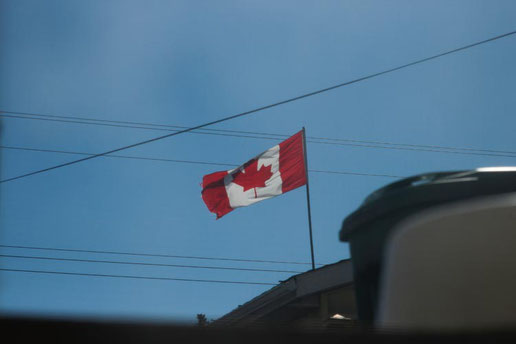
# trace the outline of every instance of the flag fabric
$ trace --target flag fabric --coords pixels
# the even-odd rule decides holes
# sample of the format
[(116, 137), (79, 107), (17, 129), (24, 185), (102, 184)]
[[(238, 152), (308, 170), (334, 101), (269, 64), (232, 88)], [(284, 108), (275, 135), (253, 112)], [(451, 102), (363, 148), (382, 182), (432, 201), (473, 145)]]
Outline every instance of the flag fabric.
[(306, 177), (304, 153), (304, 136), (302, 130), (286, 140), (262, 153), (235, 169), (217, 172), (204, 176), (202, 184), (202, 197), (209, 210), (217, 215), (217, 219), (237, 208), (246, 206), (283, 194), (306, 184)]

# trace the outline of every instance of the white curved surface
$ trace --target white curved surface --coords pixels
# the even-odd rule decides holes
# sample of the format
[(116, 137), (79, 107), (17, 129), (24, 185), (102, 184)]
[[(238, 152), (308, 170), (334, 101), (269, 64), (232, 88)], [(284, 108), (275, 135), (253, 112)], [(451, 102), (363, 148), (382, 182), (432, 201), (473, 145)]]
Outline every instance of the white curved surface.
[(385, 257), (386, 263), (383, 271), (376, 325), (382, 328), (394, 328), (414, 330), (455, 330), (497, 328), (516, 325), (516, 194), (498, 196), (462, 202), (434, 208), (411, 217), (398, 226), (388, 244)]

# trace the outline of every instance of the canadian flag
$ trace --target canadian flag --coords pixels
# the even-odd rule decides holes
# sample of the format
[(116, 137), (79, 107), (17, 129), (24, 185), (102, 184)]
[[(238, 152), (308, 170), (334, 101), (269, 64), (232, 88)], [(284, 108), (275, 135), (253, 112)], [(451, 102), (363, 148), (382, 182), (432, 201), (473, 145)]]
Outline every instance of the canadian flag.
[(306, 184), (306, 177), (304, 153), (304, 136), (302, 130), (284, 141), (260, 154), (239, 167), (231, 170), (212, 173), (203, 177), (202, 188), (202, 197), (209, 210), (217, 215), (217, 219), (237, 208), (247, 206), (290, 191)]

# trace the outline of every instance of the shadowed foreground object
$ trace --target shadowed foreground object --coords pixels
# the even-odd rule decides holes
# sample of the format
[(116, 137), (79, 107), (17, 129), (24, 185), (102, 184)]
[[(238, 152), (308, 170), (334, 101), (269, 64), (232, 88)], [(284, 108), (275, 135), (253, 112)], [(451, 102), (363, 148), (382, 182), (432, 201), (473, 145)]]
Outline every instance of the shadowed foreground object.
[(341, 241), (349, 241), (353, 265), (359, 318), (362, 324), (409, 330), (465, 330), (494, 329), (516, 325), (512, 295), (516, 284), (513, 274), (516, 245), (516, 233), (514, 227), (516, 216), (516, 167), (492, 167), (466, 171), (442, 172), (419, 175), (390, 184), (371, 194), (358, 209), (344, 220), (340, 234)]
[(270, 330), (226, 329), (193, 326), (189, 327), (170, 324), (156, 324), (129, 322), (106, 322), (50, 320), (22, 318), (5, 318), (0, 318), (2, 329), (3, 338), (13, 337), (20, 341), (37, 338), (38, 343), (46, 339), (53, 343), (111, 343), (115, 342), (132, 343), (203, 343), (245, 344), (301, 343), (416, 343), (420, 344), (429, 343), (469, 343), (473, 342), (488, 343), (495, 341), (499, 343), (514, 343), (516, 339), (516, 330), (510, 330), (483, 332), (455, 333), (440, 334), (420, 333), (398, 333), (376, 332), (361, 330), (343, 330), (330, 332), (293, 330), (288, 328)]

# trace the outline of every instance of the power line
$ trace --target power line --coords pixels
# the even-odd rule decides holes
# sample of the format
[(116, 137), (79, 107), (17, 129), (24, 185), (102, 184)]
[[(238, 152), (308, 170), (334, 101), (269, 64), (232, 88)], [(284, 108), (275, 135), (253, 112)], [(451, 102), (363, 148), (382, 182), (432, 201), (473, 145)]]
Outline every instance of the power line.
[[(240, 165), (232, 164), (220, 163), (212, 162), (208, 162), (189, 160), (182, 160), (162, 158), (156, 158), (136, 156), (114, 155), (107, 155), (104, 157), (116, 158), (129, 159), (142, 160), (157, 161), (179, 163), (193, 164), (210, 165), (228, 167), (237, 167)], [(7, 146), (1, 145), (0, 149), (16, 150), (29, 151), (49, 153), (68, 154), (73, 155), (83, 155), (90, 156), (95, 154), (93, 153), (77, 152), (73, 151), (55, 150), (43, 149), (27, 147)]]
[(221, 280), (193, 279), (180, 278), (166, 277), (151, 277), (147, 276), (125, 275), (99, 274), (89, 273), (69, 272), (59, 271), (37, 270), (16, 269), (4, 268), (0, 268), (0, 271), (13, 272), (33, 273), (40, 274), (48, 274), (69, 275), (76, 276), (99, 277), (118, 278), (151, 280), (174, 281), (208, 283), (236, 284), (249, 285), (269, 285), (273, 286), (277, 285), (276, 283), (260, 282), (239, 281)]
[(224, 270), (242, 271), (259, 272), (291, 273), (301, 273), (304, 271), (282, 270), (267, 269), (245, 268), (224, 267), (204, 266), (191, 265), (169, 264), (155, 263), (133, 262), (116, 261), (98, 260), (86, 259), (68, 258), (48, 257), (34, 256), (14, 255), (10, 255), (0, 254), (0, 257), (8, 258), (40, 260), (57, 261), (74, 262), (97, 263), (129, 265), (151, 266), (162, 267), (188, 268), (199, 269)]
[[(516, 157), (516, 151), (511, 151), (473, 148), (469, 147), (458, 147), (434, 145), (411, 144), (382, 141), (349, 139), (307, 136), (307, 143), (357, 147), (396, 150), (404, 150), (467, 155), (492, 156), (501, 157)], [(61, 116), (42, 114), (8, 111), (0, 110), (0, 116), (7, 118), (47, 121), (78, 124), (127, 128), (160, 131), (167, 131), (176, 132), (180, 130), (170, 128), (188, 128), (183, 126), (123, 121), (117, 121), (69, 116)], [(271, 133), (233, 130), (211, 129), (200, 129), (203, 131), (192, 131), (191, 134), (209, 135), (269, 140), (280, 141), (290, 135)], [(249, 134), (256, 135), (261, 136), (250, 136)], [(65, 117), (67, 120), (60, 119)]]
[[(74, 249), (68, 248), (43, 247), (33, 246), (11, 245), (6, 245), (0, 244), (0, 247), (18, 249), (37, 250), (63, 252), (77, 252), (84, 253), (103, 254), (116, 255), (137, 256), (148, 257), (171, 258), (191, 259), (206, 260), (231, 261), (238, 262), (266, 263), (281, 264), (306, 265), (312, 265), (308, 262), (288, 261), (256, 259), (232, 258), (211, 257), (201, 256), (195, 256), (177, 255), (165, 254), (126, 252), (121, 251), (99, 250)], [(316, 264), (320, 266), (325, 264)]]
[[(153, 128), (158, 127), (182, 129), (188, 128), (184, 126), (139, 122), (108, 120), (104, 119), (69, 116), (54, 115), (0, 110), (0, 116), (10, 118), (17, 118), (33, 120), (54, 121), (59, 122), (98, 125), (106, 125), (102, 123), (124, 124), (119, 127), (152, 130), (169, 130), (167, 129)], [(516, 154), (516, 152), (486, 149), (471, 148), (431, 145), (396, 143), (383, 141), (365, 140), (319, 137), (307, 136), (307, 139), (324, 140), (342, 142), (350, 142), (387, 145), (415, 147), (430, 148), (453, 150), (475, 151), (499, 153)], [(283, 134), (248, 131), (220, 129), (202, 129), (191, 133), (214, 132), (248, 134), (277, 137), (275, 138), (288, 138), (290, 135)], [(67, 121), (54, 118), (60, 118), (78, 120), (82, 121)], [(258, 137), (265, 139), (273, 139), (269, 137)], [(44, 118), (32, 118), (34, 117), (46, 117)], [(246, 136), (236, 136), (239, 137), (248, 137)], [(13, 115), (4, 115), (6, 114), (15, 114)], [(32, 117), (23, 117), (25, 116), (34, 116)], [(13, 116), (15, 115), (23, 115), (21, 116)]]
[[(114, 155), (106, 155), (105, 158), (116, 158), (140, 160), (167, 162), (179, 163), (194, 164), (209, 165), (229, 167), (238, 167), (238, 164), (233, 164), (210, 162), (187, 160), (181, 160), (162, 158), (155, 158), (136, 156)], [(6, 146), (0, 145), (0, 149), (18, 150), (51, 153), (91, 156), (95, 154), (92, 153), (78, 152), (59, 150), (51, 150), (35, 148), (26, 147)], [(312, 169), (308, 172), (315, 173), (320, 173), (344, 175), (366, 176), (375, 177), (398, 178), (406, 178), (403, 176), (384, 174), (363, 173), (357, 172), (343, 171), (315, 170)]]
[(311, 169), (307, 172), (314, 173), (337, 174), (342, 175), (351, 175), (360, 176), (377, 177), (396, 178), (400, 179), (408, 177), (406, 176), (401, 176), (384, 174), (364, 173), (357, 172), (341, 171), (316, 170)]
[(413, 151), (441, 153), (452, 154), (467, 155), (484, 156), (505, 157), (509, 157), (516, 158), (516, 152), (509, 152), (510, 154), (479, 153), (475, 152), (458, 151), (450, 150), (446, 150), (442, 148), (437, 149), (425, 148), (413, 148), (409, 146), (403, 147), (399, 146), (393, 147), (384, 146), (367, 144), (338, 143), (336, 142), (324, 142), (306, 141), (312, 143), (332, 145), (348, 146), (369, 148), (373, 148), (393, 150)]
[(226, 117), (182, 130), (132, 144), (76, 160), (46, 168), (38, 170), (11, 178), (0, 180), (0, 184), (56, 169), (75, 164), (95, 158), (125, 150), (153, 142), (213, 125), (245, 116), (268, 109), (296, 101), (333, 90), (342, 87), (366, 80), (396, 71), (441, 57), (496, 40), (516, 34), (516, 31), (513, 31), (471, 44), (450, 50), (445, 52), (389, 69), (349, 81), (311, 92), (247, 111)]

